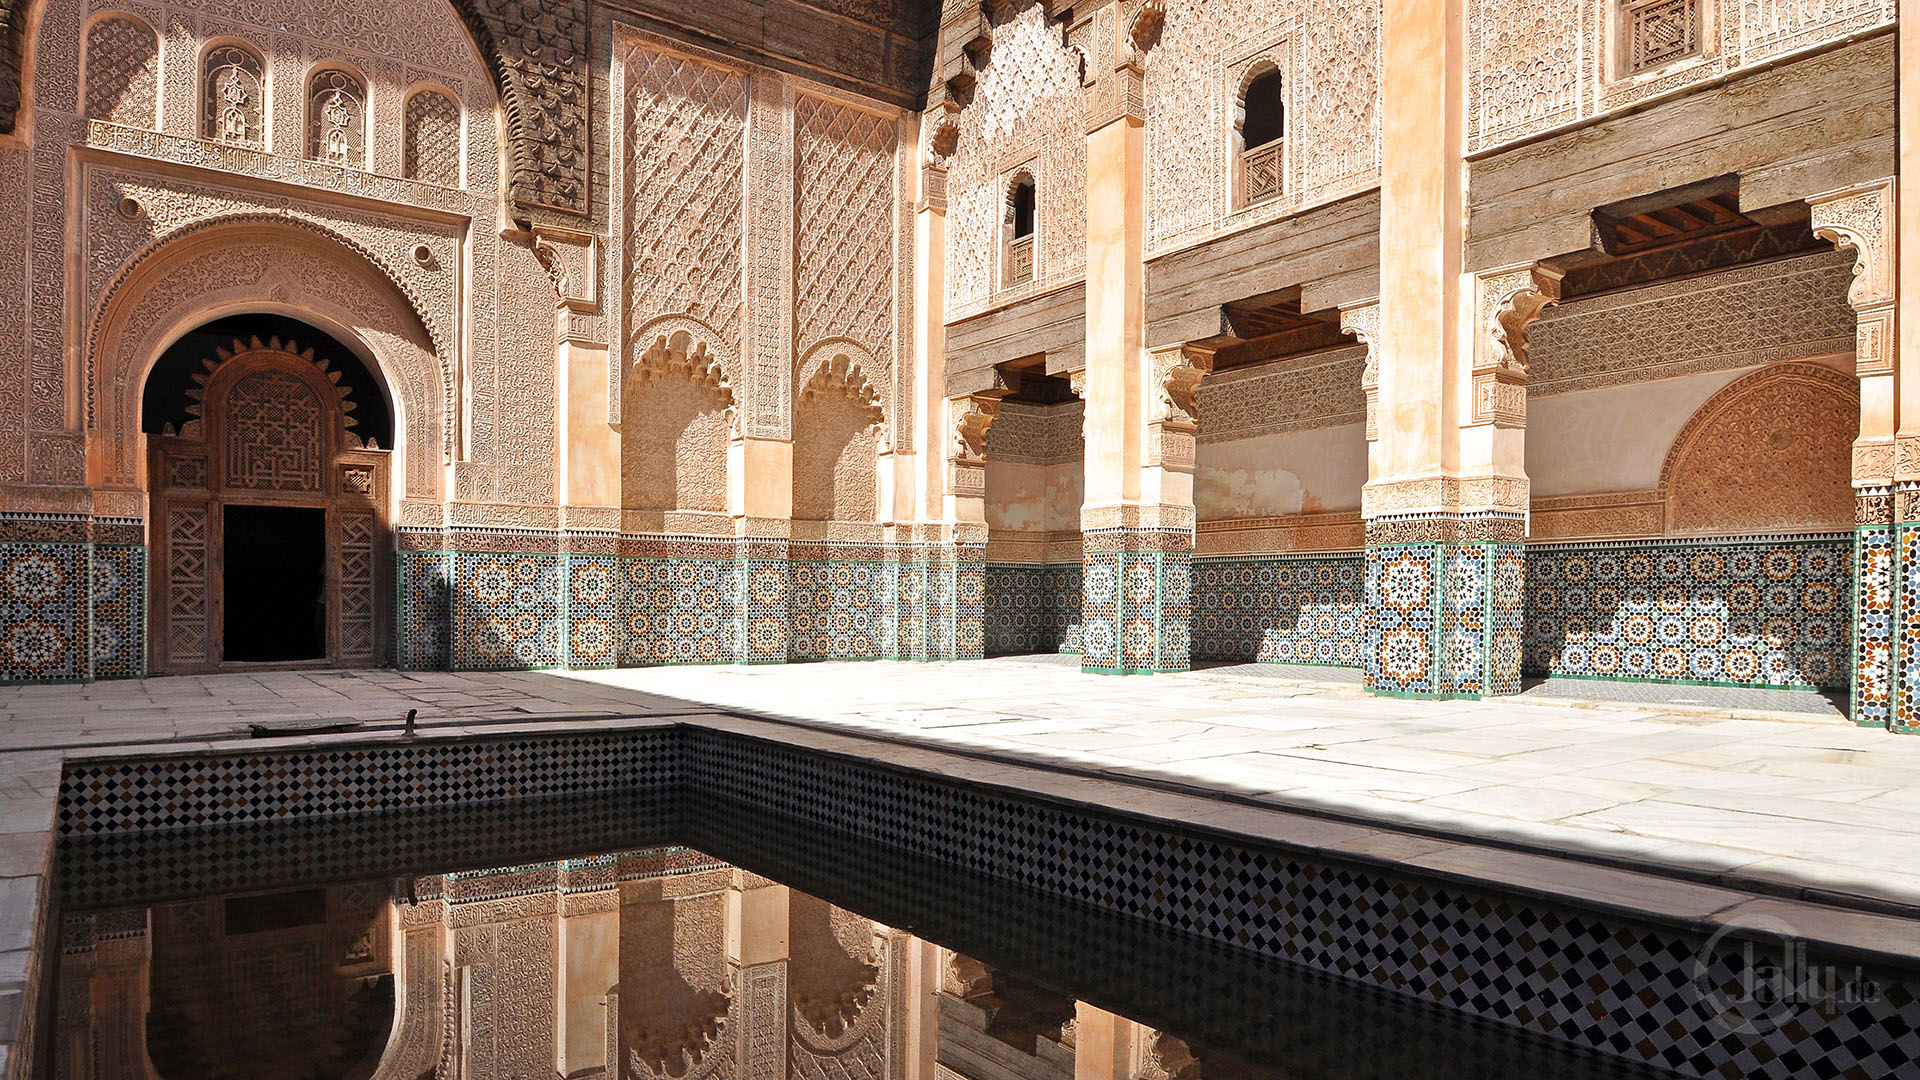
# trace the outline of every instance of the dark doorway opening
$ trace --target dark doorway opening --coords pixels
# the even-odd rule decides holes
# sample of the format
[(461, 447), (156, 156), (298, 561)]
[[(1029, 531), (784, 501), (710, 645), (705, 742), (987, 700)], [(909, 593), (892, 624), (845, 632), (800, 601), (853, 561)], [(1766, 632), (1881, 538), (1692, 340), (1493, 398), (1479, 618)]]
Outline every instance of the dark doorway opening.
[(326, 658), (325, 534), (326, 512), (323, 508), (226, 505), (224, 517), (224, 617), (223, 660), (273, 663)]

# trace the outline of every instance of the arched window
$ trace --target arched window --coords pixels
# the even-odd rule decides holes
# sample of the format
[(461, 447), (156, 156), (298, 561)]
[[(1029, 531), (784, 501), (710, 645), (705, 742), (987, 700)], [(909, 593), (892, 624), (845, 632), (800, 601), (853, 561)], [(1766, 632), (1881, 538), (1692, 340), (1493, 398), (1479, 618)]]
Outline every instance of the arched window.
[(448, 95), (434, 90), (422, 90), (409, 97), (405, 111), (403, 157), (403, 176), (444, 187), (457, 187), (460, 183), (460, 108)]
[(1278, 69), (1266, 64), (1246, 84), (1240, 100), (1237, 146), (1237, 207), (1249, 206), (1281, 196), (1284, 189), (1283, 155), (1285, 128), (1282, 79)]
[(261, 149), (266, 144), (264, 65), (260, 55), (244, 45), (223, 43), (207, 51), (203, 62), (202, 101), (203, 122), (202, 129), (205, 138)]
[(151, 129), (157, 127), (157, 78), (158, 56), (157, 36), (146, 24), (130, 17), (113, 14), (93, 23), (87, 31), (84, 98), (87, 117), (120, 124)]
[(308, 156), (314, 160), (350, 168), (364, 168), (366, 161), (366, 93), (363, 81), (351, 72), (338, 69), (324, 69), (313, 74), (308, 87)]
[(1033, 177), (1022, 170), (1009, 188), (1004, 217), (1004, 259), (1002, 286), (1008, 287), (1032, 280), (1034, 273), (1034, 254), (1036, 211), (1036, 192)]

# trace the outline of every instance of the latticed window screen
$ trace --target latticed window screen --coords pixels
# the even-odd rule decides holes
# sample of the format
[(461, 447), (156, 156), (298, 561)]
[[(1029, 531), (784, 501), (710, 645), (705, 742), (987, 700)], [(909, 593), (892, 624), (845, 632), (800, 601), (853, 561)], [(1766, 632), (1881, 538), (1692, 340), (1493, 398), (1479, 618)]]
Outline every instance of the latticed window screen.
[(266, 131), (264, 105), (263, 63), (259, 55), (242, 46), (224, 45), (207, 52), (203, 67), (203, 133), (206, 138), (258, 148), (264, 147)]
[(1241, 188), (1243, 205), (1250, 205), (1278, 197), (1283, 192), (1283, 142), (1276, 141), (1245, 151), (1241, 156), (1242, 178)]
[(409, 97), (405, 113), (403, 168), (406, 177), (441, 186), (456, 187), (460, 183), (459, 136), (460, 111), (455, 102), (445, 94), (427, 89)]
[(151, 29), (136, 20), (117, 16), (103, 19), (89, 27), (86, 39), (85, 92), (86, 115), (91, 118), (150, 129), (157, 126), (157, 38)]
[(315, 160), (346, 167), (362, 167), (365, 162), (365, 133), (366, 127), (365, 86), (353, 73), (339, 70), (326, 70), (314, 74), (309, 87), (308, 104), (308, 156)]
[(1700, 0), (1652, 0), (1629, 8), (1629, 52), (1628, 73), (1636, 73), (1698, 53), (1701, 47)]
[(1011, 285), (1030, 281), (1033, 275), (1033, 237), (1029, 235), (1011, 241), (1008, 250), (1008, 265), (1006, 273), (1006, 284)]

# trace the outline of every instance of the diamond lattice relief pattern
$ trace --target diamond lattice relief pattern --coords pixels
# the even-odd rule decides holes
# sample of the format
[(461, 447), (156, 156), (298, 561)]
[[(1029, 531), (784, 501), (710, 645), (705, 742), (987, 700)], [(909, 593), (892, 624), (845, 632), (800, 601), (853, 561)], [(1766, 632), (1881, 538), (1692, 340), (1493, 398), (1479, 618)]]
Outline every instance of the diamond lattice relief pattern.
[(796, 102), (796, 138), (799, 181), (796, 217), (799, 232), (796, 307), (801, 351), (825, 337), (848, 336), (881, 356), (890, 337), (892, 268), (894, 126), (887, 118), (857, 108), (803, 95)]
[(407, 177), (428, 183), (448, 187), (458, 187), (460, 173), (459, 108), (448, 96), (435, 91), (423, 91), (415, 94), (408, 100), (405, 119), (404, 170)]
[(158, 49), (156, 35), (146, 26), (129, 18), (112, 17), (101, 20), (89, 28), (86, 41), (85, 102), (88, 117), (136, 127), (154, 128), (156, 120)]
[(740, 339), (743, 140), (747, 86), (746, 75), (687, 58), (635, 47), (628, 66), (628, 291), (636, 324), (661, 315), (682, 314), (701, 319), (737, 347)]
[(1639, 72), (1690, 55), (1697, 51), (1699, 42), (1699, 17), (1698, 0), (1657, 0), (1632, 8), (1630, 32), (1631, 42), (1630, 71)]

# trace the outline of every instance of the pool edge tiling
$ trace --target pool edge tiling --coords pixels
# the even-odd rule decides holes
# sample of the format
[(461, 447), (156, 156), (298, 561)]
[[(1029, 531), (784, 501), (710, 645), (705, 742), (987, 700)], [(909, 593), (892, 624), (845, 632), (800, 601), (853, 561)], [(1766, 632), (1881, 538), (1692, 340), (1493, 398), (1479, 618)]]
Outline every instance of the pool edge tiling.
[[(1300, 834), (1259, 837), (1220, 824), (1234, 815), (1228, 803), (1121, 785), (970, 760), (934, 751), (719, 717), (636, 731), (326, 746), (69, 763), (61, 791), (60, 826), (67, 835), (93, 835), (437, 806), (663, 785), (685, 811), (757, 809), (800, 828), (831, 829), (1124, 916), (1380, 987), (1584, 1047), (1700, 1075), (1791, 1077), (1796, 1059), (1847, 1077), (1920, 1076), (1920, 946), (1873, 930), (1879, 918), (1580, 864), (1557, 876), (1547, 858), (1430, 844), (1413, 861), (1361, 854), (1380, 831), (1298, 818)], [(1827, 1015), (1810, 1009), (1751, 1038), (1701, 1012), (1697, 978), (1735, 986), (1746, 965), (1738, 946), (1765, 933), (1715, 941), (1716, 928), (1754, 912), (1809, 919), (1810, 959), (1838, 970), (1873, 967), (1880, 993)], [(1278, 822), (1288, 814), (1244, 809)], [(586, 767), (570, 779), (562, 761)]]

